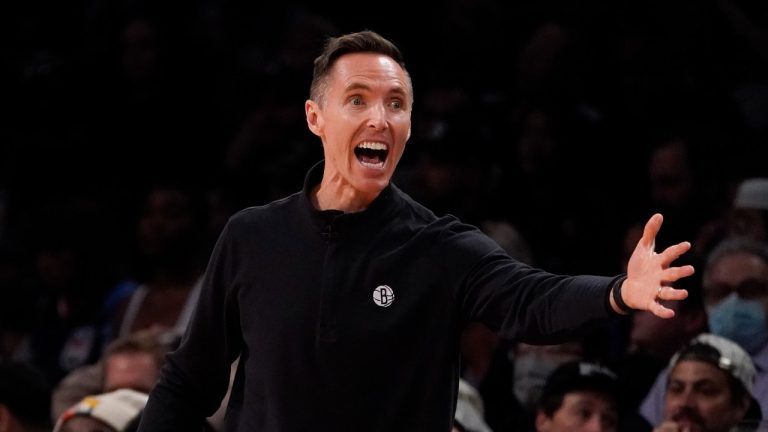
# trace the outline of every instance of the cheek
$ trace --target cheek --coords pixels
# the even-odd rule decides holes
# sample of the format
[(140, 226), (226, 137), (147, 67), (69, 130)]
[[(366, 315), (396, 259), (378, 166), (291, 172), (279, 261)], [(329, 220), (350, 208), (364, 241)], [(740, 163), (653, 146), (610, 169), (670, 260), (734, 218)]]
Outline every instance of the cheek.
[(730, 412), (731, 410), (729, 405), (719, 402), (721, 401), (705, 400), (699, 399), (695, 404), (702, 416), (710, 423), (717, 423), (731, 416)]
[(409, 117), (398, 121), (397, 128), (399, 135), (403, 140), (407, 140), (410, 136), (411, 128), (411, 122)]
[(582, 423), (579, 417), (573, 413), (569, 411), (569, 407), (563, 405), (555, 414), (552, 419), (553, 425), (558, 426), (553, 430), (573, 430), (577, 427)]

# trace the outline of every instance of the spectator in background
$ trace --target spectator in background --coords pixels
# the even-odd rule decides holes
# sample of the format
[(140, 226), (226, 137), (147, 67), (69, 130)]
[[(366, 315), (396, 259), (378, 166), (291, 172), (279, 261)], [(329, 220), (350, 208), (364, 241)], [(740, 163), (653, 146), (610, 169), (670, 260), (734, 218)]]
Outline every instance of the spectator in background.
[(0, 362), (0, 431), (7, 432), (45, 432), (50, 431), (51, 424), (49, 414), (51, 390), (43, 374), (34, 367), (28, 364), (19, 362)]
[(41, 298), (34, 319), (35, 327), (29, 338), (30, 359), (46, 376), (51, 385), (55, 385), (65, 375), (76, 368), (96, 361), (111, 338), (110, 330), (113, 310), (107, 303), (108, 292), (120, 279), (120, 267), (123, 263), (113, 241), (121, 237), (111, 221), (103, 198), (82, 196), (74, 194), (46, 200), (34, 215), (31, 228), (33, 232), (35, 279), (32, 287)]
[(163, 332), (155, 328), (143, 330), (117, 339), (108, 345), (102, 357), (98, 363), (79, 368), (68, 375), (57, 385), (53, 392), (51, 407), (52, 418), (57, 419), (68, 408), (87, 395), (104, 393), (123, 388), (131, 389), (145, 393), (149, 393), (155, 385), (166, 354), (174, 348), (178, 341), (178, 335), (172, 332)]
[(668, 303), (667, 306), (677, 312), (672, 319), (664, 320), (644, 311), (636, 312), (630, 317), (631, 323), (628, 336), (628, 345), (626, 351), (612, 367), (617, 373), (622, 390), (621, 395), (621, 407), (626, 410), (636, 411), (643, 399), (648, 393), (655, 379), (667, 365), (673, 354), (695, 336), (707, 330), (707, 315), (704, 307), (701, 279), (697, 273), (690, 277), (677, 282), (674, 286), (687, 290), (690, 296), (683, 302)]
[[(708, 255), (702, 277), (703, 283), (704, 303), (708, 317), (709, 330), (713, 334), (732, 340), (748, 352), (758, 371), (753, 390), (754, 397), (760, 402), (763, 413), (768, 411), (768, 321), (766, 317), (768, 313), (768, 245), (748, 239), (730, 239), (722, 242)], [(640, 411), (650, 424), (655, 425), (660, 423), (663, 415), (664, 391), (667, 380), (668, 368), (660, 373), (649, 393), (641, 404)]]
[(131, 295), (124, 299), (118, 309), (114, 327), (116, 336), (125, 336), (136, 331), (156, 326), (174, 331), (179, 335), (183, 334), (197, 301), (208, 245), (207, 202), (194, 190), (178, 186), (157, 184), (147, 192), (137, 225), (137, 234), (139, 258), (138, 278), (141, 283)]
[[(694, 152), (695, 148), (687, 138), (671, 135), (659, 140), (650, 151), (646, 172), (648, 184), (648, 201), (642, 208), (652, 208), (673, 219), (665, 227), (665, 231), (656, 239), (659, 246), (664, 247), (678, 242), (682, 239), (697, 239), (706, 222), (712, 217), (712, 211), (709, 207), (714, 205), (711, 197), (703, 197), (703, 182), (697, 176), (698, 160)], [(631, 243), (641, 236), (642, 230), (641, 217), (637, 222), (625, 231), (625, 260), (629, 255), (635, 246)]]
[(701, 432), (727, 432), (739, 424), (759, 422), (762, 417), (759, 405), (752, 394), (756, 372), (755, 367), (747, 353), (740, 347), (728, 339), (706, 333), (698, 336), (676, 353), (670, 361), (670, 372), (666, 387), (663, 421), (655, 428), (654, 432), (696, 431)]
[(619, 391), (615, 374), (610, 370), (597, 364), (578, 361), (563, 364), (548, 377), (537, 405), (535, 419), (535, 432), (616, 432), (619, 416), (617, 399)]
[(768, 178), (753, 178), (742, 181), (739, 185), (734, 199), (730, 222), (730, 235), (750, 238), (760, 241), (768, 241)]
[(299, 87), (294, 86), (293, 82), (304, 82), (310, 78), (313, 57), (325, 36), (337, 32), (334, 22), (320, 16), (305, 12), (292, 14), (274, 39), (274, 59), (255, 63), (261, 66), (259, 72), (247, 86), (256, 85), (251, 96), (261, 102), (249, 113), (226, 145), (223, 161), (224, 173), (230, 179), (228, 188), (248, 205), (268, 202), (282, 197), (300, 187), (303, 178), (302, 174), (321, 156), (321, 149), (313, 145), (312, 136), (305, 129), (294, 127), (304, 122), (301, 111), (294, 108), (306, 98), (306, 93)]
[(148, 398), (147, 394), (128, 389), (122, 389), (86, 397), (65, 411), (56, 422), (53, 432), (126, 432), (136, 417), (140, 416)]
[(574, 341), (555, 345), (532, 345), (519, 342), (511, 355), (514, 365), (513, 391), (518, 401), (527, 409), (533, 409), (540, 398), (547, 379), (557, 368), (564, 364), (584, 358), (585, 353), (583, 343)]
[(549, 345), (533, 345), (520, 342), (502, 344), (495, 357), (486, 379), (481, 387), (481, 391), (486, 407), (486, 419), (493, 430), (501, 431), (512, 430), (528, 430), (533, 428), (535, 417), (535, 409), (547, 379), (558, 367), (566, 363), (581, 360), (596, 361), (603, 358), (602, 346), (592, 343), (596, 339), (591, 332), (585, 332), (579, 339), (559, 344)]
[(735, 188), (730, 206), (718, 217), (708, 222), (696, 242), (695, 251), (699, 254), (710, 251), (722, 240), (731, 237), (747, 238), (764, 242), (768, 241), (768, 178), (748, 178), (739, 182)]

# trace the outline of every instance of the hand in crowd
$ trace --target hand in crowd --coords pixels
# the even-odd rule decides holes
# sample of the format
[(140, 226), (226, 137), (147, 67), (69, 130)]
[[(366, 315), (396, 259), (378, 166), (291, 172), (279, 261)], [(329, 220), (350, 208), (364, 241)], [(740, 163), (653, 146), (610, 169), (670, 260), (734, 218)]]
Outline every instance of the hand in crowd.
[(698, 428), (692, 430), (691, 426), (684, 426), (674, 421), (666, 421), (661, 424), (653, 429), (653, 432), (694, 432), (698, 431)]

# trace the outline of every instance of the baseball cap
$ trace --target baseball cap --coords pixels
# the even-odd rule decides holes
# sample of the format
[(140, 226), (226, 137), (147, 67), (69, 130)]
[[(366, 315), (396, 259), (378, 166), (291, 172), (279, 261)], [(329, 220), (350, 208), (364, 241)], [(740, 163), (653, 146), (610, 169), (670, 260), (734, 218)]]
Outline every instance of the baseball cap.
[(736, 208), (751, 208), (755, 209), (768, 210), (768, 178), (751, 178), (743, 180), (739, 185), (734, 200), (733, 206)]
[(86, 416), (99, 420), (119, 432), (124, 431), (133, 419), (141, 413), (148, 399), (148, 395), (131, 389), (119, 389), (112, 392), (86, 397), (63, 413), (57, 421), (54, 432), (60, 431), (64, 423), (71, 418), (77, 416)]
[[(756, 371), (753, 361), (746, 351), (733, 341), (710, 333), (702, 333), (694, 338), (671, 358), (669, 366), (670, 370), (681, 360), (695, 360), (709, 363), (726, 372), (740, 382), (752, 396), (756, 375)], [(702, 350), (702, 346), (712, 348)]]
[(554, 396), (560, 396), (575, 391), (596, 391), (616, 397), (618, 396), (617, 377), (614, 372), (607, 368), (598, 364), (584, 361), (575, 361), (566, 363), (557, 368), (547, 379), (542, 391), (540, 401), (545, 401)]

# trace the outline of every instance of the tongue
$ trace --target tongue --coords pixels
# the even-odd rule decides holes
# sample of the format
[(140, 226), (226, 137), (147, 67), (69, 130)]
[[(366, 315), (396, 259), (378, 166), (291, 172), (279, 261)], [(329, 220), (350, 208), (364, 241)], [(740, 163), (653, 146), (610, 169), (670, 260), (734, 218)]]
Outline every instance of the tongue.
[(381, 163), (381, 159), (376, 155), (372, 155), (370, 156), (368, 155), (363, 154), (359, 156), (359, 160), (364, 163), (367, 164), (377, 164)]

